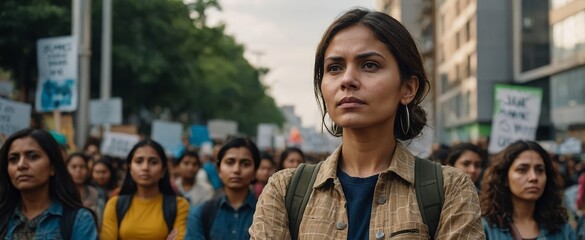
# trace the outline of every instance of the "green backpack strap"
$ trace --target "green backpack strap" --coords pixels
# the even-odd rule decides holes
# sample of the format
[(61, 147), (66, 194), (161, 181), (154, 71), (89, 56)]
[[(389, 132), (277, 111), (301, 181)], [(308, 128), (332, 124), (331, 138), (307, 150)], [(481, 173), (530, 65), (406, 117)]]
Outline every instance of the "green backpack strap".
[(437, 163), (428, 160), (415, 157), (415, 189), (417, 200), (423, 221), (427, 225), (431, 239), (435, 239), (435, 235), (440, 219), (440, 217), (444, 200), (443, 179), (443, 174), (441, 165)]
[(311, 195), (314, 183), (319, 171), (322, 161), (317, 164), (309, 164), (301, 163), (296, 169), (287, 189), (287, 192), (285, 198), (285, 203), (288, 215), (289, 223), (289, 229), (292, 240), (297, 240), (300, 225), (304, 212), (306, 206)]

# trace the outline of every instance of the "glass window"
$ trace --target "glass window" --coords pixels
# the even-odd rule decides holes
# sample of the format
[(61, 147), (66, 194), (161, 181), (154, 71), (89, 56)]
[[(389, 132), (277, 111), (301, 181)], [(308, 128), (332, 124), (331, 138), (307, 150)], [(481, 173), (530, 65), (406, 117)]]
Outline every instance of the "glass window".
[(465, 40), (467, 43), (470, 39), (470, 34), (471, 30), (470, 23), (471, 20), (470, 20), (466, 23), (465, 30)]
[(455, 50), (458, 50), (460, 47), (460, 33), (461, 32), (457, 31), (455, 37)]
[(554, 9), (560, 8), (565, 6), (566, 5), (576, 0), (551, 0), (551, 7)]
[(585, 50), (585, 11), (582, 11), (577, 14), (569, 17), (559, 22), (555, 23), (552, 27), (552, 37), (553, 43), (551, 46), (552, 57), (553, 61), (557, 61), (576, 55)]
[(575, 50), (577, 50), (577, 52), (585, 50), (585, 11), (582, 11), (575, 15), (574, 25), (575, 23), (575, 30), (574, 35), (575, 43)]
[(466, 75), (464, 76), (469, 77), (471, 76), (471, 55), (469, 55), (467, 56), (466, 69)]
[(581, 105), (585, 104), (585, 67), (581, 67), (576, 69), (575, 69), (558, 74), (551, 77), (550, 86), (551, 84), (551, 102), (553, 108), (564, 107), (577, 105)]

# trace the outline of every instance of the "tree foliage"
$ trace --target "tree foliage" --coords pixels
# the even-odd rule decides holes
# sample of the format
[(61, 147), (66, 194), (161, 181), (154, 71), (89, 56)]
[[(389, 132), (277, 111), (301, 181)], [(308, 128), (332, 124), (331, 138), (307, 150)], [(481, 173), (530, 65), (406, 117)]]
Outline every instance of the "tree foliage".
[[(236, 120), (242, 132), (249, 135), (255, 135), (256, 125), (263, 122), (282, 124), (284, 118), (260, 81), (260, 75), (264, 70), (254, 68), (243, 56), (245, 47), (237, 43), (233, 37), (226, 34), (223, 26), (212, 27), (206, 26), (205, 10), (209, 8), (221, 9), (219, 2), (215, 0), (197, 0), (187, 5), (178, 0), (146, 0), (142, 1), (113, 1), (112, 38), (112, 96), (121, 96), (124, 102), (124, 115), (137, 114), (142, 110), (169, 109), (175, 121), (183, 113), (193, 116), (184, 123), (204, 123), (210, 119), (218, 118)], [(0, 39), (0, 68), (11, 71), (20, 88), (24, 88), (29, 102), (34, 101), (34, 90), (36, 82), (36, 39), (71, 34), (71, 0), (3, 0), (0, 4), (0, 32), (5, 33)], [(92, 81), (91, 90), (92, 98), (99, 97), (102, 1), (94, 0), (92, 4)]]

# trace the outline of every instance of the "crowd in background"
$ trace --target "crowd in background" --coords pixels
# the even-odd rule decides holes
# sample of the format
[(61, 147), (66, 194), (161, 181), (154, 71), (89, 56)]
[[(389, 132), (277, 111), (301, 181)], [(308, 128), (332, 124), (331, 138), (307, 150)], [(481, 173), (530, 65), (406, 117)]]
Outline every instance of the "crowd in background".
[[(126, 160), (100, 154), (100, 139), (89, 138), (82, 151), (70, 153), (66, 151), (54, 152), (65, 149), (50, 144), (46, 131), (29, 129), (8, 139), (2, 149), (2, 171), (10, 171), (10, 164), (19, 160), (12, 151), (16, 144), (24, 149), (22, 153), (33, 160), (41, 155), (47, 155), (53, 169), (62, 164), (65, 171), (69, 174), (74, 192), (67, 192), (79, 201), (92, 216), (102, 239), (112, 239), (118, 236), (152, 236), (153, 231), (160, 234), (152, 239), (160, 239), (170, 236), (180, 236), (176, 239), (199, 239), (195, 237), (249, 239), (247, 229), (251, 223), (256, 201), (273, 173), (284, 168), (295, 168), (304, 162), (315, 162), (324, 160), (321, 156), (314, 156), (308, 161), (305, 153), (297, 147), (291, 147), (277, 151), (259, 151), (253, 141), (247, 138), (234, 138), (226, 140), (215, 140), (211, 151), (190, 146), (177, 158), (167, 155), (159, 143), (148, 139), (142, 140), (131, 150)], [(504, 218), (518, 217), (511, 213), (519, 211), (514, 209), (523, 206), (518, 199), (533, 199), (536, 203), (529, 214), (541, 223), (550, 220), (547, 231), (582, 231), (585, 211), (585, 168), (579, 156), (561, 155), (547, 152), (537, 143), (529, 141), (518, 141), (496, 155), (488, 155), (485, 146), (468, 143), (459, 143), (452, 146), (436, 145), (430, 159), (466, 172), (476, 185), (481, 201), (485, 234), (498, 234), (490, 226), (504, 224)], [(217, 215), (222, 223), (211, 226), (203, 223), (207, 217), (203, 205), (216, 201), (221, 213), (221, 199), (228, 203), (239, 195), (239, 200), (222, 215)], [(163, 225), (165, 218), (160, 216), (160, 211), (155, 213), (143, 212), (147, 209), (161, 209), (168, 205), (165, 195), (173, 196), (174, 222)], [(534, 194), (520, 192), (516, 195), (515, 185), (522, 185), (534, 181)], [(121, 196), (131, 196), (126, 200), (126, 220), (119, 216)], [(9, 174), (4, 173), (2, 188), (15, 190), (6, 184)], [(41, 148), (35, 156), (28, 156), (36, 151), (27, 152), (30, 146)], [(51, 189), (49, 194), (52, 198), (61, 194)], [(28, 232), (21, 229), (15, 236), (24, 236)], [(37, 142), (20, 142), (19, 139), (31, 139)], [(2, 202), (2, 213), (7, 210), (6, 202)], [(15, 230), (5, 226), (4, 233)], [(240, 208), (249, 204), (247, 213)], [(568, 224), (559, 225), (564, 219), (568, 219)], [(51, 174), (64, 174), (52, 169)], [(2, 191), (12, 197), (14, 192)], [(54, 158), (61, 159), (62, 163), (57, 164)], [(512, 202), (512, 207), (502, 207)], [(238, 222), (238, 215), (245, 216)], [(238, 173), (225, 176), (231, 171)], [(150, 203), (159, 207), (150, 208)], [(160, 227), (168, 225), (168, 230)], [(63, 177), (59, 182), (66, 182)], [(236, 219), (230, 218), (235, 213)]]

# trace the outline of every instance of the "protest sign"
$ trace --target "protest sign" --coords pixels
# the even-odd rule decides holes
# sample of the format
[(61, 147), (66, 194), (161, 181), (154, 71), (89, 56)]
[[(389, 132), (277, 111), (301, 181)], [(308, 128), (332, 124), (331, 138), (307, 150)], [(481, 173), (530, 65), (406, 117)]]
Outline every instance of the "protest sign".
[(582, 152), (582, 144), (581, 139), (573, 137), (572, 137), (565, 139), (559, 146), (558, 150), (558, 154), (581, 154)]
[(90, 109), (90, 124), (100, 125), (101, 124), (122, 124), (122, 98), (111, 98), (107, 100), (91, 100), (89, 105)]
[(115, 157), (126, 158), (128, 154), (134, 145), (139, 142), (139, 137), (136, 135), (127, 134), (121, 133), (105, 132), (101, 146), (101, 151), (103, 155), (113, 156)]
[(199, 147), (203, 144), (202, 143), (210, 141), (209, 132), (207, 126), (203, 125), (191, 125), (189, 129), (190, 129), (189, 142), (191, 145)]
[(217, 119), (212, 119), (214, 120), (209, 120), (207, 125), (210, 133), (210, 136), (214, 139), (225, 139), (229, 136), (232, 136), (237, 135), (238, 127), (238, 126), (237, 122), (229, 120)]
[(1, 135), (0, 143), (4, 141), (4, 138), (9, 136), (19, 130), (26, 128), (30, 126), (31, 112), (31, 105), (13, 101), (0, 98), (0, 137)]
[(276, 124), (260, 123), (262, 124), (258, 124), (257, 133), (257, 144), (259, 149), (269, 149), (273, 148), (273, 146), (274, 138), (278, 130), (278, 126)]
[(152, 126), (152, 133), (151, 135), (152, 139), (156, 141), (162, 145), (169, 154), (175, 151), (179, 148), (183, 146), (182, 139), (182, 134), (183, 128), (181, 123), (175, 122), (166, 121), (158, 120), (154, 120)]
[(76, 41), (70, 36), (61, 37), (47, 38), (38, 40), (37, 45), (38, 74), (38, 83), (36, 95), (36, 104), (35, 109), (40, 112), (46, 112), (55, 110), (66, 111), (75, 111), (77, 107), (77, 95), (78, 90), (77, 85), (78, 73), (77, 69), (78, 65), (78, 53)]
[(489, 153), (497, 153), (515, 141), (520, 139), (527, 140), (535, 140), (537, 127), (540, 114), (542, 94), (542, 89), (536, 88), (498, 84), (495, 86), (494, 111), (494, 116), (492, 120), (492, 132), (488, 149)]

